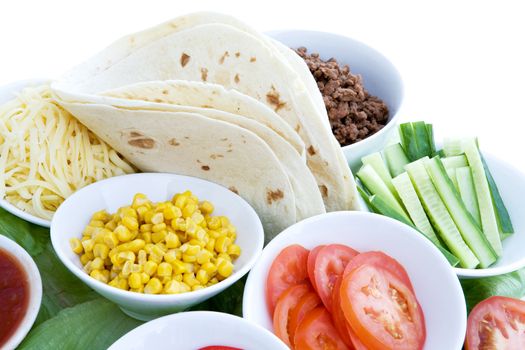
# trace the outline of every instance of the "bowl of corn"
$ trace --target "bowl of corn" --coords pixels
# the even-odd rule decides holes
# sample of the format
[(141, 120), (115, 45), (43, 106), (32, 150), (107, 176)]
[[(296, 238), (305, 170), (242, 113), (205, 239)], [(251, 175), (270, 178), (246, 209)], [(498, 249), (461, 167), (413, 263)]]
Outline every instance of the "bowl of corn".
[(141, 173), (115, 177), (89, 185), (70, 196), (58, 209), (53, 218), (50, 229), (52, 245), (58, 257), (70, 271), (98, 293), (119, 305), (126, 314), (141, 320), (149, 320), (165, 315), (181, 311), (214, 296), (227, 288), (247, 273), (255, 263), (262, 251), (264, 234), (260, 220), (251, 206), (240, 197), (224, 187), (201, 179), (172, 174), (150, 173)]

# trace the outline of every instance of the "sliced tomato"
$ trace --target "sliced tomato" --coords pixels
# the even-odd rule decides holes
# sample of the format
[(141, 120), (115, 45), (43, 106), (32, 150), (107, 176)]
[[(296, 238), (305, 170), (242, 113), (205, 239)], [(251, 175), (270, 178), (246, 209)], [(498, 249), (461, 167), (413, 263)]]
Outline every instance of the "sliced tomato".
[(296, 307), (303, 296), (311, 291), (309, 284), (300, 284), (288, 288), (279, 298), (276, 305), (273, 316), (273, 321), (274, 333), (285, 343), (289, 346), (291, 346), (291, 342), (290, 338), (289, 329), (290, 312)]
[(339, 276), (342, 275), (347, 264), (354, 256), (358, 255), (358, 252), (348, 246), (337, 244), (332, 244), (324, 247), (320, 250), (315, 260), (314, 277), (315, 275), (315, 283), (317, 287), (317, 291), (323, 303), (328, 310), (331, 311), (332, 305), (332, 291), (336, 281)]
[(315, 284), (315, 277), (314, 273), (315, 269), (315, 261), (318, 254), (321, 249), (325, 247), (324, 245), (319, 245), (311, 250), (308, 256), (307, 263), (307, 268), (308, 276), (312, 285), (315, 291), (316, 290), (317, 292), (317, 288)]
[(206, 347), (198, 349), (201, 350), (241, 350), (243, 349), (237, 348), (226, 346), (208, 346)]
[(329, 312), (322, 306), (314, 309), (307, 313), (301, 322), (300, 322), (294, 337), (295, 347), (296, 350), (348, 350), (348, 348), (342, 340), (339, 335), (333, 324)]
[(322, 303), (316, 292), (309, 292), (302, 296), (295, 308), (290, 311), (289, 316), (289, 322), (288, 329), (290, 337), (291, 348), (294, 348), (294, 338), (297, 328), (299, 324), (307, 313), (317, 307), (323, 304)]
[(371, 349), (382, 349), (411, 350), (422, 349), (426, 338), (426, 331), (424, 317), (422, 310), (413, 292), (408, 286), (388, 269), (372, 265), (364, 264), (343, 277), (340, 293), (342, 308), (347, 321), (365, 346)]
[(506, 297), (495, 296), (482, 301), (473, 308), (468, 318), (466, 340), (466, 350), (495, 349), (525, 349), (525, 302), (520, 300)]
[(369, 350), (361, 341), (357, 335), (350, 326), (350, 325), (347, 324), (347, 328), (348, 334), (350, 338), (354, 349), (357, 350)]
[(366, 263), (366, 264), (375, 266), (381, 269), (385, 269), (395, 276), (401, 281), (407, 285), (411, 291), (414, 291), (412, 284), (408, 275), (405, 269), (398, 261), (384, 253), (379, 251), (370, 251), (368, 252), (360, 253), (351, 260), (347, 265), (343, 274), (345, 276), (357, 268)]
[(271, 265), (267, 279), (266, 288), (266, 294), (267, 304), (270, 314), (273, 315), (273, 311), (277, 302), (277, 300), (285, 290), (292, 286), (308, 281), (307, 268), (307, 260), (309, 251), (300, 245), (291, 245), (282, 250)]
[(342, 280), (342, 276), (339, 276), (336, 281), (333, 291), (332, 296), (332, 317), (335, 327), (338, 331), (342, 339), (348, 347), (353, 348), (353, 345), (348, 333), (348, 327), (347, 322), (341, 307), (340, 296), (340, 288)]

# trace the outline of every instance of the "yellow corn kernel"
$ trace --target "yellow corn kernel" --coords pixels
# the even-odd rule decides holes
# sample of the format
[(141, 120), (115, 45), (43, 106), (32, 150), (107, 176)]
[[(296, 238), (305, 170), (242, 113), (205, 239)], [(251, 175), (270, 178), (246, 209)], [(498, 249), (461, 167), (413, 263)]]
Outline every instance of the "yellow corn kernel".
[(142, 249), (138, 251), (137, 257), (137, 261), (140, 265), (144, 265), (147, 261), (147, 254), (145, 250)]
[(212, 203), (208, 201), (204, 201), (200, 203), (199, 207), (200, 211), (204, 214), (210, 214), (214, 211), (214, 207)]
[(141, 287), (143, 285), (140, 273), (134, 272), (132, 272), (128, 278), (128, 284), (130, 287), (131, 288), (137, 289)]
[(138, 217), (137, 213), (135, 209), (131, 207), (123, 207), (125, 208), (121, 208), (121, 218), (124, 219), (125, 217), (129, 217), (138, 218)]
[(144, 293), (149, 294), (159, 294), (162, 290), (162, 285), (161, 281), (157, 278), (151, 278), (148, 282), (144, 288)]
[(172, 263), (177, 260), (177, 254), (175, 249), (170, 249), (165, 253), (164, 257), (164, 261), (171, 264)]
[(197, 256), (201, 250), (201, 248), (199, 245), (195, 245), (187, 244), (187, 243), (183, 245), (187, 247), (184, 249), (183, 250), (181, 245), (181, 251), (186, 254), (189, 255), (193, 256)]
[(92, 269), (95, 269), (100, 270), (104, 268), (104, 264), (103, 259), (100, 258), (100, 257), (96, 257), (91, 261), (91, 265)]
[(92, 265), (92, 261), (88, 261), (83, 267), (84, 271), (89, 274), (93, 269), (91, 265)]
[(132, 204), (132, 208), (136, 209), (150, 202), (149, 201), (147, 197), (147, 196), (141, 193), (137, 193), (133, 198)]
[(213, 255), (210, 251), (206, 250), (200, 250), (198, 254), (197, 255), (197, 263), (201, 265), (210, 262), (210, 261), (213, 256)]
[(116, 234), (120, 242), (127, 242), (131, 240), (132, 236), (132, 234), (131, 232), (126, 226), (122, 225), (118, 225), (114, 231)]
[(168, 250), (168, 249), (165, 244), (166, 243), (160, 242), (158, 243), (157, 243), (154, 245), (161, 249), (161, 252), (162, 250), (165, 254)]
[(209, 280), (209, 276), (206, 270), (201, 269), (197, 272), (196, 277), (196, 278), (200, 284), (204, 286), (205, 285), (207, 284)]
[(187, 272), (186, 265), (182, 261), (176, 260), (171, 263), (173, 268), (173, 273), (176, 274), (182, 274), (186, 272)]
[(222, 236), (218, 238), (217, 238), (215, 243), (215, 247), (214, 247), (216, 252), (221, 253), (227, 252), (228, 247), (230, 246), (232, 242), (231, 241), (228, 237)]
[(128, 282), (127, 279), (123, 278), (118, 278), (117, 287), (123, 290), (128, 290), (129, 288)]
[(94, 269), (90, 272), (90, 276), (99, 281), (103, 283), (107, 283), (108, 281), (107, 277), (99, 270), (98, 269)]
[(207, 241), (208, 243), (208, 239), (206, 236), (203, 240), (199, 240), (195, 238), (190, 239), (187, 243), (194, 246), (198, 246), (202, 249), (205, 249), (206, 245)]
[(149, 275), (145, 272), (141, 272), (140, 274), (141, 278), (141, 282), (142, 284), (146, 284), (150, 279), (150, 275)]
[(216, 239), (221, 236), (220, 232), (217, 230), (208, 230), (208, 234), (210, 238), (212, 238)]
[(113, 287), (118, 287), (118, 277), (113, 277), (115, 278), (112, 278), (110, 282), (107, 284)]
[(94, 245), (93, 249), (93, 253), (95, 257), (99, 257), (102, 259), (106, 259), (108, 256), (109, 252), (109, 248), (107, 245), (100, 243), (98, 243)]
[(181, 217), (182, 215), (181, 209), (172, 204), (166, 206), (163, 211), (164, 218), (168, 220), (172, 220)]
[(122, 277), (127, 278), (128, 278), (131, 273), (132, 266), (133, 264), (132, 262), (128, 260), (129, 261), (125, 261), (124, 265), (123, 265), (121, 273)]
[(139, 264), (132, 264), (131, 268), (131, 272), (134, 273), (139, 273), (143, 272), (143, 266)]
[(142, 224), (140, 227), (140, 232), (151, 232), (152, 230), (153, 224)]
[(165, 223), (164, 222), (160, 222), (162, 223), (154, 224), (152, 226), (152, 232), (157, 233), (157, 232), (166, 231), (167, 227)]
[(145, 215), (149, 210), (150, 209), (146, 206), (140, 206), (136, 208), (135, 207), (139, 221), (144, 221)]
[(191, 218), (186, 218), (186, 223), (185, 228), (186, 226), (185, 232), (192, 236), (197, 232), (198, 226)]
[(158, 243), (163, 241), (167, 235), (167, 231), (166, 230), (162, 230), (164, 231), (154, 232), (151, 235), (151, 239), (154, 243)]
[(86, 240), (91, 239), (91, 236), (83, 235), (81, 239), (79, 240), (82, 242)]
[(146, 242), (144, 240), (140, 239), (135, 239), (135, 240), (121, 244), (118, 246), (118, 250), (121, 251), (130, 251), (135, 253), (139, 253), (137, 252), (142, 249), (146, 246)]
[(183, 278), (183, 282), (187, 284), (189, 287), (193, 287), (195, 285), (199, 284), (199, 281), (195, 278), (195, 274), (193, 273), (184, 273)]
[(70, 240), (70, 245), (73, 252), (77, 254), (82, 254), (84, 250), (82, 244), (78, 238), (73, 238), (71, 239)]
[(171, 221), (171, 225), (174, 230), (182, 231), (185, 232), (186, 230), (186, 220), (180, 217), (176, 219)]
[(151, 223), (155, 225), (157, 224), (164, 223), (164, 217), (162, 213), (155, 213), (151, 218)]
[(118, 223), (112, 220), (108, 221), (105, 225), (105, 228), (111, 231), (114, 231), (118, 224)]
[(159, 204), (158, 202), (154, 208), (155, 212), (158, 213), (163, 213), (164, 210), (167, 206), (166, 202), (159, 202)]
[(191, 217), (193, 213), (197, 210), (197, 206), (192, 202), (188, 202), (184, 207), (182, 210), (182, 216), (183, 218), (187, 218)]
[(85, 236), (91, 237), (94, 233), (98, 232), (99, 229), (100, 231), (100, 228), (96, 228), (91, 226), (86, 226), (82, 234)]
[(239, 257), (241, 253), (241, 247), (235, 244), (232, 244), (228, 247), (227, 252), (232, 258), (233, 259), (235, 259)]
[(230, 261), (224, 260), (220, 263), (218, 264), (217, 269), (218, 274), (224, 277), (228, 277), (232, 274), (233, 270), (233, 265)]
[(187, 263), (192, 263), (196, 262), (197, 258), (196, 256), (192, 255), (184, 254), (183, 252), (182, 259), (183, 261)]
[(172, 280), (166, 284), (164, 288), (164, 293), (169, 294), (173, 294), (182, 293), (190, 291), (190, 289), (186, 284), (181, 282), (181, 281)]
[(151, 254), (151, 252), (153, 248), (155, 245), (151, 243), (147, 243), (144, 248), (144, 250), (145, 250), (147, 254)]
[(84, 252), (91, 252), (93, 248), (94, 244), (94, 241), (92, 239), (88, 239), (86, 240), (81, 242), (82, 246), (83, 246)]
[(119, 252), (116, 257), (117, 264), (121, 265), (127, 262), (128, 261), (132, 263), (134, 263), (135, 259), (135, 255), (133, 252), (129, 251), (121, 251), (123, 252)]
[(130, 288), (129, 291), (137, 293), (144, 293), (144, 286), (139, 287), (141, 288)]
[(163, 249), (158, 245), (154, 245), (151, 249), (151, 251), (150, 256), (155, 255), (159, 256), (162, 259), (165, 253)]
[(153, 276), (156, 272), (158, 265), (158, 264), (153, 261), (147, 261), (144, 266), (143, 268), (144, 272), (148, 274), (149, 276)]
[(211, 279), (210, 280), (208, 284), (209, 286), (212, 285), (217, 284), (219, 282), (218, 278), (215, 277)]
[(220, 227), (221, 229), (221, 221), (219, 217), (210, 217), (207, 223), (208, 224), (208, 228), (212, 230), (218, 230)]
[(172, 272), (172, 265), (166, 262), (163, 262), (159, 264), (157, 270), (157, 275), (160, 277), (171, 276)]
[(114, 280), (117, 276), (118, 278), (118, 272), (113, 269), (110, 271), (110, 275), (109, 275), (111, 280)]
[(205, 247), (207, 251), (214, 252), (216, 241), (216, 239), (214, 238), (209, 238), (208, 242), (207, 242)]
[(118, 238), (116, 233), (112, 232), (104, 236), (104, 242), (110, 249), (115, 248), (118, 244), (119, 243)]
[(101, 273), (105, 276), (106, 280), (105, 284), (106, 283), (107, 283), (108, 280), (109, 282), (110, 275), (110, 271), (106, 269), (102, 269), (104, 270), (101, 270)]
[(172, 280), (175, 280), (179, 282), (182, 282), (183, 278), (183, 275), (181, 274), (177, 274), (173, 276)]
[(94, 256), (92, 252), (88, 252), (80, 256), (80, 261), (82, 265), (86, 265), (87, 263), (93, 259), (94, 259)]
[(89, 224), (87, 225), (93, 227), (103, 228), (105, 224), (103, 221), (99, 220), (91, 220)]
[(150, 232), (143, 232), (142, 235), (142, 239), (147, 243), (151, 243), (152, 241), (152, 233)]
[(192, 287), (192, 291), (201, 290), (199, 289), (203, 289), (206, 287), (202, 285), (195, 285)]
[(217, 271), (217, 266), (210, 262), (209, 262), (202, 264), (202, 265), (200, 269), (206, 271), (209, 276), (214, 276)]
[(161, 280), (162, 285), (165, 285), (172, 280), (172, 276), (170, 275), (170, 276), (159, 277), (161, 276), (158, 277), (162, 279)]
[(166, 247), (170, 249), (173, 248), (177, 248), (181, 246), (181, 244), (180, 240), (176, 234), (171, 232), (170, 232), (164, 237), (165, 241)]
[(92, 219), (93, 220), (98, 220), (103, 222), (106, 223), (111, 219), (111, 217), (105, 210), (101, 210), (93, 214)]
[(192, 263), (184, 263), (185, 265), (186, 272), (193, 273), (194, 273), (196, 269), (195, 270), (195, 265)]
[(217, 259), (220, 259), (218, 258), (228, 261), (230, 261), (231, 263), (232, 259), (227, 253), (220, 253), (217, 255)]
[(230, 221), (229, 221), (228, 217), (224, 216), (219, 216), (221, 222), (221, 226), (224, 227), (228, 227), (226, 226), (230, 225)]
[(131, 231), (135, 231), (138, 230), (139, 226), (137, 218), (132, 216), (125, 216), (122, 220), (122, 224), (126, 227)]
[(203, 242), (207, 241), (207, 234), (206, 230), (199, 228), (195, 234), (194, 237), (198, 240)]
[(200, 212), (196, 211), (191, 215), (190, 219), (191, 218), (197, 225), (201, 225), (203, 221), (204, 223), (205, 221), (204, 217)]
[(180, 209), (184, 208), (188, 199), (188, 196), (183, 194), (176, 194), (172, 199), (173, 204)]

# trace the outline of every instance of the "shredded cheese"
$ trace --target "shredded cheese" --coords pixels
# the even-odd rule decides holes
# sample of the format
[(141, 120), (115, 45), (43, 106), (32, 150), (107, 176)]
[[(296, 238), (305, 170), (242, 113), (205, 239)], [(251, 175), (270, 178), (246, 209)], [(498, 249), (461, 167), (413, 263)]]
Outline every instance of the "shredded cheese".
[(114, 150), (90, 131), (56, 103), (48, 84), (33, 88), (26, 88), (14, 99), (0, 106), (0, 196), (15, 206), (36, 216), (46, 219), (51, 219), (58, 206), (75, 191), (96, 181), (118, 175), (134, 172), (134, 168)]

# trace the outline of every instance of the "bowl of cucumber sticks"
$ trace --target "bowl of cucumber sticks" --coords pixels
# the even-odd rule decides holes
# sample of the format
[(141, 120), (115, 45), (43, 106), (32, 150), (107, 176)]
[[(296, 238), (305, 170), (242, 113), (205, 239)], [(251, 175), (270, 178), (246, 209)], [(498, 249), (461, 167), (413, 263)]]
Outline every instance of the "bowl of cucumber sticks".
[(477, 138), (446, 138), (441, 142), (435, 142), (432, 125), (424, 122), (410, 122), (399, 125), (399, 142), (389, 145), (382, 150), (363, 157), (361, 166), (356, 173), (359, 191), (369, 210), (398, 220), (413, 227), (430, 240), (442, 253), (454, 268), (459, 278), (473, 278), (499, 275), (517, 270), (525, 266), (525, 208), (522, 201), (525, 197), (525, 175), (510, 164), (485, 151)]

